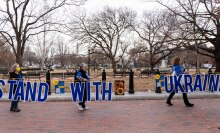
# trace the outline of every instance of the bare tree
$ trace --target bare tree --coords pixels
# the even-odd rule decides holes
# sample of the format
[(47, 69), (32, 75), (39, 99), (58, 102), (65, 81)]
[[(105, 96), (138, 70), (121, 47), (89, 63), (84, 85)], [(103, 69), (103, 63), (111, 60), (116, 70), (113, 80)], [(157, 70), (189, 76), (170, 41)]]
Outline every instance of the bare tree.
[(173, 60), (175, 56), (177, 56), (181, 57), (182, 62), (185, 66), (186, 67), (188, 68), (197, 66), (197, 61), (196, 59), (197, 57), (199, 61), (199, 64), (205, 64), (209, 63), (208, 64), (212, 63), (212, 64), (214, 63), (214, 59), (210, 57), (202, 55), (201, 55), (198, 57), (197, 56), (196, 51), (194, 51), (186, 49), (183, 49), (177, 53), (174, 54), (171, 60), (171, 61)]
[(10, 47), (6, 44), (8, 43), (5, 43), (4, 39), (1, 39), (0, 42), (0, 67), (2, 68), (9, 69), (12, 64), (14, 63), (15, 59), (15, 58), (11, 50), (10, 51)]
[(135, 12), (125, 8), (114, 9), (109, 7), (105, 7), (103, 11), (97, 13), (92, 15), (90, 18), (85, 16), (76, 16), (77, 19), (71, 23), (71, 29), (74, 35), (75, 39), (83, 41), (82, 42), (82, 44), (89, 43), (92, 45), (96, 45), (94, 46), (103, 52), (99, 53), (102, 54), (108, 59), (109, 59), (112, 65), (114, 71), (116, 71), (116, 65), (124, 55), (125, 52), (129, 45), (124, 42), (123, 37), (125, 34), (129, 34), (128, 32), (130, 27), (133, 23), (136, 16)]
[(97, 48), (93, 48), (93, 54), (91, 54), (91, 59), (92, 63), (94, 66), (94, 72), (96, 68), (97, 69), (99, 65), (103, 66), (105, 64), (109, 64), (109, 59), (105, 56), (103, 56), (104, 54), (102, 50)]
[(140, 38), (140, 47), (147, 52), (148, 58), (145, 58), (145, 61), (149, 63), (151, 71), (153, 71), (154, 66), (166, 57), (177, 51), (180, 46), (181, 42), (177, 39), (173, 39), (174, 36), (178, 36), (176, 29), (177, 24), (174, 16), (168, 12), (144, 12), (143, 17), (140, 24), (135, 27), (133, 25), (133, 28), (139, 36)]
[(63, 39), (59, 38), (58, 41), (57, 46), (57, 51), (56, 49), (57, 53), (57, 54), (60, 64), (61, 62), (61, 67), (63, 67), (64, 69), (66, 62), (66, 58), (68, 53), (68, 49), (66, 44), (65, 46)]
[[(189, 36), (184, 40), (186, 40), (188, 45), (186, 45), (187, 47), (197, 51), (199, 54), (208, 56), (209, 57), (214, 58), (216, 63), (216, 72), (220, 72), (220, 60), (220, 24), (219, 17), (220, 19), (219, 1), (213, 0), (176, 0), (177, 4), (177, 6), (176, 7), (169, 5), (165, 4), (160, 0), (158, 0), (159, 3), (164, 6), (172, 12), (178, 17), (178, 20), (182, 20), (185, 22), (184, 25), (189, 25), (186, 31), (185, 31)], [(212, 46), (210, 47), (206, 47), (205, 46), (200, 44), (205, 44), (208, 46)]]
[[(41, 19), (46, 15), (53, 12), (59, 8), (63, 7), (65, 5), (78, 5), (82, 4), (85, 0), (60, 0), (48, 1), (48, 8), (46, 9), (42, 6), (41, 5), (41, 1), (31, 0), (4, 0), (4, 1), (0, 3), (6, 6), (5, 7), (1, 6), (0, 7), (1, 18), (0, 19), (0, 34), (6, 39), (8, 44), (10, 44), (16, 57), (16, 62), (17, 62), (22, 65), (22, 59), (24, 52), (25, 47), (29, 37), (39, 34), (43, 32), (45, 32), (39, 29), (45, 25), (45, 24), (41, 22)], [(56, 23), (48, 22), (46, 24), (55, 24)]]
[[(53, 22), (52, 17), (55, 13), (49, 13), (42, 17), (41, 20), (43, 26), (40, 28), (39, 29), (43, 32), (40, 34), (38, 34), (32, 37), (30, 43), (34, 46), (35, 50), (38, 55), (38, 59), (40, 63), (39, 64), (40, 66), (38, 67), (44, 67), (47, 62), (49, 58), (49, 54), (52, 46), (55, 42), (57, 38), (56, 32), (59, 32), (54, 29), (54, 25), (51, 23)], [(49, 8), (48, 5), (48, 4), (45, 0), (44, 3), (41, 4), (45, 7), (43, 7), (45, 10)]]
[(38, 60), (35, 52), (32, 52), (30, 46), (27, 46), (24, 53), (24, 61), (28, 61), (29, 65), (30, 67), (34, 61), (35, 64), (36, 63), (38, 63)]

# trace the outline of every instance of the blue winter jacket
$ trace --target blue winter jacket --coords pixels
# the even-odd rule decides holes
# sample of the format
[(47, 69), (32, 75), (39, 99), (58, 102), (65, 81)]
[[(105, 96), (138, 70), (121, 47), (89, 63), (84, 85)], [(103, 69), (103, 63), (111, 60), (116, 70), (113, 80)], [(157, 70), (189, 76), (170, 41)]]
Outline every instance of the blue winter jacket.
[(179, 65), (174, 65), (172, 68), (172, 72), (174, 72), (175, 71), (177, 76), (179, 76), (179, 74), (184, 74), (184, 71), (183, 71), (181, 66)]

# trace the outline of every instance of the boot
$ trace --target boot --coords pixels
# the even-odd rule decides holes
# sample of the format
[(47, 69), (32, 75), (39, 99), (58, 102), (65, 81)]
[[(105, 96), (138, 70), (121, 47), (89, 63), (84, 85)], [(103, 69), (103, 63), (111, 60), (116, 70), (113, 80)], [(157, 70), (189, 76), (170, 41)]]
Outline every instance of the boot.
[(18, 107), (16, 108), (11, 108), (10, 111), (16, 112), (20, 112), (22, 110), (18, 108)]
[(166, 103), (169, 105), (167, 106), (172, 106), (174, 105), (170, 102), (172, 101), (168, 101), (168, 99)]
[(184, 105), (186, 105), (186, 107), (193, 107), (194, 105), (195, 104), (188, 103)]

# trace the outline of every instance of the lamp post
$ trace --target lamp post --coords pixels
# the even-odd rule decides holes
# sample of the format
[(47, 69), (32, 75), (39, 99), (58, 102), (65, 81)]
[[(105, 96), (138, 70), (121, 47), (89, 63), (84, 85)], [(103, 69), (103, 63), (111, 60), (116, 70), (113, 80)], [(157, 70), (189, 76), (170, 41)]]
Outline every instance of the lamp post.
[(48, 69), (46, 75), (46, 83), (48, 84), (49, 88), (48, 95), (51, 95), (51, 77), (50, 73), (51, 65), (48, 65), (47, 67)]
[[(88, 49), (88, 50), (88, 73), (90, 76), (90, 61), (91, 61), (90, 57), (91, 59), (90, 54), (92, 54), (94, 53), (93, 49), (89, 50), (91, 49)], [(90, 51), (92, 50), (92, 52)]]
[(121, 66), (121, 71), (123, 71), (123, 60), (122, 56), (123, 55), (119, 56), (119, 60), (121, 64), (121, 65), (120, 68)]
[(39, 62), (39, 68), (41, 68), (40, 65), (40, 59)]
[(200, 68), (199, 60), (198, 56), (199, 58), (198, 49), (198, 43), (196, 46), (196, 74), (199, 74), (200, 72)]
[(88, 73), (90, 76), (90, 48), (88, 51)]
[(124, 59), (122, 57), (122, 71), (124, 71)]

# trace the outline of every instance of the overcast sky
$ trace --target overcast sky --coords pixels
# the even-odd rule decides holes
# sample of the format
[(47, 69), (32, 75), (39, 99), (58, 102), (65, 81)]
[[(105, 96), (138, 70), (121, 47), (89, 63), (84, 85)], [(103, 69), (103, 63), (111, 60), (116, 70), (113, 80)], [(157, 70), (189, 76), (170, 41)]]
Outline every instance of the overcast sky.
[(86, 9), (87, 12), (92, 12), (92, 13), (98, 10), (102, 10), (104, 6), (109, 5), (107, 6), (114, 7), (125, 7), (125, 6), (130, 8), (134, 10), (139, 14), (137, 15), (141, 15), (144, 10), (156, 10), (162, 7), (157, 3), (152, 1), (155, 1), (153, 0), (88, 0), (82, 7)]
[[(85, 5), (82, 5), (78, 8), (82, 8), (88, 13), (86, 14), (95, 13), (97, 11), (104, 10), (102, 9), (106, 6), (118, 8), (121, 7), (127, 7), (132, 9), (137, 12), (138, 16), (141, 16), (144, 10), (157, 10), (161, 8), (162, 6), (155, 2), (152, 2), (155, 0), (88, 0), (83, 4)], [(67, 44), (70, 48), (74, 47), (73, 44), (75, 42), (70, 41), (69, 37), (64, 36), (65, 44)], [(70, 7), (74, 10), (76, 8)], [(0, 6), (2, 5), (0, 0)], [(62, 35), (61, 36), (62, 38)]]
[[(156, 2), (152, 2), (156, 0), (87, 0), (84, 4), (79, 7), (80, 9), (84, 9), (86, 11), (87, 15), (91, 13), (95, 13), (96, 11), (100, 11), (106, 6), (118, 8), (121, 7), (127, 7), (132, 9), (137, 12), (137, 14), (140, 18), (143, 12), (143, 11), (148, 10), (158, 10), (162, 8), (165, 8)], [(72, 44), (72, 43), (73, 42), (69, 43)], [(82, 53), (84, 53), (83, 51)]]

